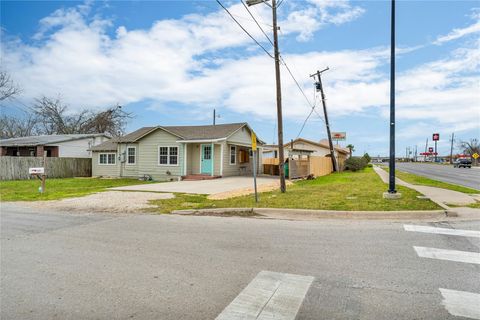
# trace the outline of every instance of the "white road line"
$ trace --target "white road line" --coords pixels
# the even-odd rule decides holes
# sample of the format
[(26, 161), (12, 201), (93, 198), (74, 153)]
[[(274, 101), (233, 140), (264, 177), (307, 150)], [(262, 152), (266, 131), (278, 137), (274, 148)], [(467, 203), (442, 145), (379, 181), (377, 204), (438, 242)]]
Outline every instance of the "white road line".
[(480, 264), (480, 253), (476, 252), (472, 252), (452, 250), (440, 249), (434, 248), (413, 246), (419, 257), (445, 260), (468, 263)]
[(455, 316), (459, 316), (464, 317), (475, 319), (480, 319), (480, 294), (473, 293), (440, 288), (440, 291), (443, 297), (443, 304), (449, 313)]
[(419, 232), (436, 234), (453, 235), (458, 236), (471, 237), (480, 238), (480, 231), (468, 230), (451, 229), (426, 226), (416, 225), (404, 225), (404, 228), (406, 231)]
[(233, 320), (240, 319), (244, 320), (255, 319), (263, 319), (294, 320), (306, 294), (314, 278), (309, 276), (305, 276), (267, 271), (261, 271), (247, 286), (222, 312), (216, 319), (219, 320)]

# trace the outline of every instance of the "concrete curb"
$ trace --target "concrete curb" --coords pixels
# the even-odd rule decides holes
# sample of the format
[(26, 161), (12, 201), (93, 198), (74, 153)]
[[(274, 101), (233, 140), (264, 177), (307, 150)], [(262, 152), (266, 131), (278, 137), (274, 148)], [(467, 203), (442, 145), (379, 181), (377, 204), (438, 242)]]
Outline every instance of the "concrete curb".
[(400, 220), (407, 219), (433, 219), (449, 217), (457, 217), (456, 213), (452, 211), (439, 210), (417, 211), (343, 211), (323, 210), (301, 209), (265, 208), (215, 208), (213, 209), (174, 210), (171, 214), (186, 215), (201, 215), (224, 216), (253, 216), (258, 218), (277, 219), (300, 220), (335, 219), (396, 219)]

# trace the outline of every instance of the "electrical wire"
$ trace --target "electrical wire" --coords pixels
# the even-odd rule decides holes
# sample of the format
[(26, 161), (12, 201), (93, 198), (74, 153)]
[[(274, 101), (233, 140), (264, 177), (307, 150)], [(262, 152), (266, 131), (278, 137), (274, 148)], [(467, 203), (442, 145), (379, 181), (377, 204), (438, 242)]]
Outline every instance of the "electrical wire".
[(270, 52), (263, 47), (247, 30), (243, 27), (223, 4), (218, 0), (215, 1), (229, 14), (229, 15), (237, 24), (257, 45), (265, 51), (265, 53), (273, 59), (274, 58), (270, 53)]
[(283, 57), (281, 55), (280, 58), (283, 64), (286, 68), (289, 74), (294, 81), (297, 87), (305, 99), (307, 103), (310, 107), (323, 122), (325, 122), (324, 118), (321, 116), (312, 104), (308, 98), (295, 77), (286, 63)]
[(272, 41), (260, 25), (259, 23), (243, 0), (241, 0), (241, 2), (249, 14), (257, 25), (271, 45), (274, 46), (274, 43)]

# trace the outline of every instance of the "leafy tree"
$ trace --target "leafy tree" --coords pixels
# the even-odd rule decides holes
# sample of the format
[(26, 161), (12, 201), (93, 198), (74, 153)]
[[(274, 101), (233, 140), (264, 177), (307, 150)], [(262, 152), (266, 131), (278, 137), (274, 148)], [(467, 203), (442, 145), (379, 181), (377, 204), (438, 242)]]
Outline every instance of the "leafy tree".
[(371, 160), (371, 158), (368, 153), (365, 153), (363, 156), (363, 157), (366, 161), (368, 164)]
[(349, 144), (345, 147), (349, 149), (350, 157), (352, 157), (352, 154), (354, 150), (355, 152), (355, 148), (354, 145), (350, 144)]

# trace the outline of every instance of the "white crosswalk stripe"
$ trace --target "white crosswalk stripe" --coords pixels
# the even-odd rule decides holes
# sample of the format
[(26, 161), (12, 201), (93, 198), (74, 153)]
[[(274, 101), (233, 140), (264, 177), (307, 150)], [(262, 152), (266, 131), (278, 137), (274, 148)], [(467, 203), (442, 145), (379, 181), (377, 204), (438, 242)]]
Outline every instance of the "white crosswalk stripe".
[(450, 235), (458, 236), (471, 237), (480, 238), (480, 231), (470, 230), (464, 230), (444, 228), (432, 227), (428, 226), (414, 225), (404, 225), (404, 229), (407, 231), (427, 233), (437, 234)]
[(413, 246), (419, 257), (427, 258), (445, 260), (468, 263), (480, 264), (480, 253), (474, 252), (461, 251), (453, 250), (440, 249), (434, 248)]
[[(480, 294), (470, 292), (439, 288), (443, 298), (442, 304), (451, 315), (480, 320)], [(414, 246), (415, 251), (419, 257), (426, 258), (452, 261), (465, 263), (480, 264), (480, 252), (475, 252), (452, 250), (434, 248), (426, 247)], [(415, 225), (404, 225), (404, 231), (456, 236), (468, 237), (475, 238), (480, 238), (480, 232), (473, 230), (464, 230)]]
[(294, 320), (306, 294), (314, 278), (309, 276), (305, 276), (267, 271), (261, 271), (248, 285), (223, 311), (215, 320), (237, 320), (263, 319)]
[(450, 314), (457, 316), (465, 317), (475, 319), (480, 319), (480, 294), (462, 291), (453, 290), (440, 288), (440, 291), (443, 297), (443, 304)]

